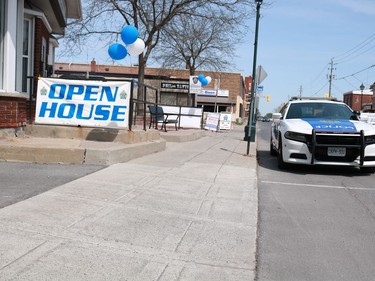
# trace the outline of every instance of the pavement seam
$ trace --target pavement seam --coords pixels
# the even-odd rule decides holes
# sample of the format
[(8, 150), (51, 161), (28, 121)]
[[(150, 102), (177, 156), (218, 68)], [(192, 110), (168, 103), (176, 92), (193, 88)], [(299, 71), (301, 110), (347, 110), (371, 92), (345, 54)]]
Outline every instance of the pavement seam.
[(48, 242), (48, 241), (49, 240), (45, 241), (33, 248), (26, 252), (22, 255), (13, 260), (7, 264), (0, 268), (0, 271), (10, 266), (23, 258), (33, 252), (37, 249), (41, 247)]

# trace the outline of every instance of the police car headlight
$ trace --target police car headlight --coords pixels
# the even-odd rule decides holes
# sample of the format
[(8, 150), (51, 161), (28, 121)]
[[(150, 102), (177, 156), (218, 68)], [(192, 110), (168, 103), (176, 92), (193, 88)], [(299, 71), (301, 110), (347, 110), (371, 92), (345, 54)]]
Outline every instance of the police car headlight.
[(367, 145), (371, 144), (375, 144), (375, 135), (371, 135), (369, 136), (365, 136), (365, 144)]
[(309, 136), (305, 134), (294, 132), (288, 131), (284, 134), (285, 138), (296, 141), (306, 143), (308, 142)]

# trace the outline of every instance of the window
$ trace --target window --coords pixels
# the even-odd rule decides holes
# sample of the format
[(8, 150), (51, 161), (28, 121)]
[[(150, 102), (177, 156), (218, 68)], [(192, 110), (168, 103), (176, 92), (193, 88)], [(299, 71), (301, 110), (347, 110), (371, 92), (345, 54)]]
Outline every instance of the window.
[(184, 106), (188, 106), (188, 95), (184, 93), (178, 93), (166, 92), (162, 92), (161, 94), (161, 98), (160, 103), (163, 104), (173, 105)]
[(0, 89), (4, 88), (3, 87), (3, 81), (4, 61), (4, 45), (5, 27), (5, 5), (4, 7), (5, 1), (0, 0)]

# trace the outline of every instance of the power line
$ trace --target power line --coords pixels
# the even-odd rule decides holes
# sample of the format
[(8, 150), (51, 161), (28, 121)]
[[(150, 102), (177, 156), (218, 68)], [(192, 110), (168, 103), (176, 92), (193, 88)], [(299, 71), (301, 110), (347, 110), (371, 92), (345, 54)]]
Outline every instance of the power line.
[(351, 83), (345, 78), (344, 77), (344, 81), (346, 81), (349, 85), (355, 89), (356, 88), (358, 87), (356, 86), (355, 86)]
[(328, 82), (326, 82), (321, 88), (312, 95), (313, 96), (317, 95), (317, 94), (327, 86)]
[[(346, 52), (335, 57), (336, 64), (337, 63), (343, 63), (346, 59), (362, 49), (368, 45), (373, 41), (375, 40), (375, 33), (374, 33), (362, 42), (352, 48)], [(371, 49), (375, 47), (375, 45), (364, 51), (366, 52)], [(364, 52), (360, 53), (363, 54)]]
[[(321, 83), (321, 78), (318, 82), (319, 77), (320, 79), (323, 73), (327, 68), (327, 67), (329, 64), (328, 63), (324, 65), (324, 66), (317, 76), (308, 83), (306, 83), (300, 87), (307, 89), (309, 89), (310, 94), (311, 92), (312, 94), (313, 90), (312, 88), (316, 88), (316, 86), (320, 87), (322, 82)], [(299, 88), (299, 92), (301, 89), (301, 88)]]
[(312, 85), (313, 85), (313, 84), (317, 79), (318, 81), (318, 79), (323, 73), (326, 69), (329, 64), (328, 63), (326, 64), (325, 65), (319, 74), (312, 80), (311, 80), (309, 84)]
[(341, 61), (337, 62), (336, 63), (336, 64), (343, 63), (347, 62), (358, 57), (363, 54), (367, 52), (375, 47), (375, 45), (372, 46), (364, 51), (346, 60)]
[(350, 75), (349, 75), (335, 79), (338, 80), (345, 79), (352, 76), (354, 77), (355, 75), (365, 71), (373, 67), (375, 67), (375, 63), (374, 65), (372, 65), (366, 68), (356, 72)]
[[(344, 76), (345, 77), (336, 78), (332, 71), (336, 70), (333, 65), (344, 63), (357, 57), (367, 52), (375, 47), (375, 45), (372, 45), (368, 48), (364, 50), (363, 49), (370, 44), (375, 40), (375, 33), (374, 33), (363, 41), (355, 46), (349, 50), (331, 59), (330, 63), (328, 63), (329, 69), (328, 67), (329, 72), (328, 76), (328, 82), (316, 92), (312, 95), (318, 94), (328, 83), (329, 85), (329, 96), (331, 96), (331, 92), (333, 85), (333, 80), (339, 80), (344, 79), (349, 83), (345, 78), (351, 77), (355, 77), (353, 78), (358, 79), (354, 76), (375, 66), (374, 64), (364, 69), (350, 75)], [(317, 81), (326, 68), (328, 64), (326, 64), (320, 73), (309, 83), (311, 87), (315, 81)]]

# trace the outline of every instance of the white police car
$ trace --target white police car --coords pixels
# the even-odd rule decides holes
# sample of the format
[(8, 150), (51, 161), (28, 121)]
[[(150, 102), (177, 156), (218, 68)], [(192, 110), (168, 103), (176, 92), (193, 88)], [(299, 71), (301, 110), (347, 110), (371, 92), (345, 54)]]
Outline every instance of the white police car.
[(346, 104), (331, 99), (293, 98), (281, 109), (280, 113), (274, 113), (273, 117), (271, 133), (270, 149), (271, 155), (277, 155), (279, 168), (284, 169), (290, 164), (323, 165), (330, 165), (359, 167), (362, 171), (371, 173), (375, 172), (375, 126), (365, 122), (359, 121), (358, 113), (352, 111)]

